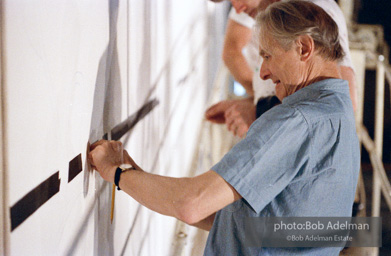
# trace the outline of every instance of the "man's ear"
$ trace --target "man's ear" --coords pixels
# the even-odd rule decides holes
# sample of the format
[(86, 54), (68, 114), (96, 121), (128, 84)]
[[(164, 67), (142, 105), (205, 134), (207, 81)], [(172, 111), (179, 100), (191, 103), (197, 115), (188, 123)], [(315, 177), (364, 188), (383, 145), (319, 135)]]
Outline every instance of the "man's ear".
[(305, 35), (301, 35), (303, 36), (299, 36), (296, 42), (297, 46), (298, 44), (298, 49), (301, 61), (306, 61), (310, 59), (313, 55), (315, 50), (315, 45), (314, 41), (311, 36)]

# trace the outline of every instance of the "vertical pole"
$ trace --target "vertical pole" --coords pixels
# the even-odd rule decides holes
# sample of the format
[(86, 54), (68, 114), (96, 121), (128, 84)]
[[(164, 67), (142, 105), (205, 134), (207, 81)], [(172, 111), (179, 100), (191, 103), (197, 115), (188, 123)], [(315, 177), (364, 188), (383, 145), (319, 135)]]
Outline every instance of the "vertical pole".
[(365, 84), (365, 79), (366, 59), (365, 52), (361, 50), (350, 50), (351, 54), (352, 60), (354, 66), (356, 82), (357, 102), (357, 108), (355, 113), (356, 125), (358, 129), (362, 124), (363, 122), (364, 108), (364, 96), (365, 92), (364, 88)]
[[(3, 146), (3, 124), (5, 124), (3, 120), (3, 112), (2, 108), (3, 100), (3, 86), (4, 86), (2, 73), (3, 61), (2, 55), (3, 55), (2, 41), (3, 35), (2, 20), (0, 20), (0, 39), (1, 37), (0, 46), (0, 101), (0, 121), (1, 119), (0, 126), (0, 183), (0, 220), (3, 226), (5, 226), (5, 213), (4, 208), (5, 204), (4, 197), (4, 173)], [(0, 255), (4, 255), (5, 245), (5, 241), (4, 232), (6, 232), (3, 227), (0, 231)], [(3, 17), (1, 10), (2, 10), (2, 2), (0, 2), (0, 16)]]
[[(355, 112), (356, 126), (357, 132), (360, 139), (360, 153), (361, 151), (361, 130), (363, 123), (364, 107), (365, 81), (366, 59), (366, 54), (364, 50), (354, 50), (350, 50), (352, 61), (354, 66), (356, 82), (357, 102), (357, 108)], [(365, 208), (366, 204), (365, 185), (363, 179), (362, 172), (362, 168), (360, 168), (359, 182), (358, 183), (355, 197), (355, 201), (359, 201)]]
[[(375, 99), (376, 103), (375, 110), (375, 129), (374, 140), (376, 149), (376, 153), (382, 160), (383, 141), (384, 112), (385, 73), (384, 64), (383, 62), (384, 57), (379, 55), (379, 59), (377, 63), (376, 78), (376, 94)], [(374, 169), (373, 177), (372, 206), (372, 216), (375, 217), (380, 216), (381, 190), (381, 182), (379, 173)], [(374, 248), (374, 255), (378, 255), (378, 248)]]
[[(383, 135), (384, 115), (384, 99), (385, 81), (384, 83), (385, 75), (384, 64), (380, 59), (377, 64), (376, 77), (376, 94), (375, 99), (376, 103), (375, 110), (375, 129), (374, 140), (376, 149), (376, 153), (382, 160)], [(381, 187), (380, 178), (378, 174), (374, 171), (373, 188), (372, 216), (379, 216), (380, 212), (380, 205)]]

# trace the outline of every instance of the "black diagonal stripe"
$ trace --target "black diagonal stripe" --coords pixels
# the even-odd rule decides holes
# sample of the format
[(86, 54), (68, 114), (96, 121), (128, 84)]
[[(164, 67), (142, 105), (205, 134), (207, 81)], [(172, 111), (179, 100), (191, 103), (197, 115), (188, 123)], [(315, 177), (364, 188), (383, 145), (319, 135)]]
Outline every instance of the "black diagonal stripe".
[(114, 140), (118, 140), (125, 134), (132, 129), (135, 125), (155, 108), (159, 103), (158, 99), (154, 99), (149, 101), (145, 104), (135, 113), (127, 118), (127, 119), (116, 126), (111, 130), (111, 139)]
[[(21, 199), (10, 208), (11, 222), (11, 231), (12, 231), (25, 221), (29, 217), (39, 208), (53, 196), (59, 192), (60, 186), (59, 172), (57, 172), (44, 181)], [(111, 140), (118, 140), (129, 131), (141, 120), (155, 108), (160, 103), (156, 98), (145, 103), (136, 113), (130, 116), (124, 121), (112, 129), (111, 134)], [(82, 171), (82, 165), (81, 154), (80, 154), (70, 161), (69, 167), (68, 183)], [(107, 134), (105, 134), (104, 139), (107, 139)]]
[(78, 156), (77, 156), (69, 162), (68, 180), (68, 183), (79, 174), (82, 170), (82, 157), (80, 153)]
[(11, 232), (16, 228), (22, 223), (30, 216), (40, 207), (59, 191), (60, 185), (59, 172), (57, 172), (51, 176), (31, 191), (11, 207), (10, 211), (11, 221)]

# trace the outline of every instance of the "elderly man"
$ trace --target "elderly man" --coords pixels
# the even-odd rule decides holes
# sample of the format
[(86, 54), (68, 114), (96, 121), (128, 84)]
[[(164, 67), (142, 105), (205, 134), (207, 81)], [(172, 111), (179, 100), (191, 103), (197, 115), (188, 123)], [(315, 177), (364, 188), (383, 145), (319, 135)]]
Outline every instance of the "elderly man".
[[(276, 94), (283, 103), (268, 111), (254, 122), (245, 138), (226, 154), (223, 159), (204, 174), (190, 178), (173, 178), (150, 174), (142, 170), (122, 148), (119, 142), (101, 141), (93, 145), (89, 156), (90, 162), (105, 180), (112, 182), (143, 205), (159, 213), (175, 217), (187, 223), (210, 231), (204, 255), (338, 255), (341, 248), (330, 247), (308, 248), (265, 248), (247, 247), (243, 244), (246, 238), (244, 221), (246, 217), (278, 216), (310, 216), (314, 217), (351, 216), (352, 205), (359, 171), (359, 147), (347, 81), (341, 79), (337, 61), (344, 55), (339, 41), (337, 24), (322, 9), (312, 3), (301, 1), (275, 2), (258, 16), (260, 43), (260, 53), (264, 59), (260, 72), (261, 79), (269, 79), (276, 83)], [(119, 169), (123, 152), (124, 162), (135, 167), (125, 171)]]
[[(225, 123), (229, 131), (240, 137), (244, 137), (253, 121), (263, 113), (280, 102), (275, 96), (275, 85), (271, 80), (267, 81), (262, 81), (259, 76), (259, 68), (262, 61), (258, 54), (258, 42), (252, 38), (252, 29), (254, 22), (254, 18), (258, 11), (264, 9), (272, 3), (281, 0), (230, 0), (233, 7), (229, 15), (224, 44), (223, 55), (224, 62), (235, 79), (245, 87), (249, 98), (240, 100), (233, 100), (223, 101), (210, 107), (204, 114), (209, 121), (217, 123)], [(345, 53), (345, 55), (339, 62), (340, 69), (343, 79), (349, 81), (350, 93), (354, 109), (356, 104), (356, 99), (355, 80), (352, 62), (350, 58), (348, 36), (346, 24), (343, 14), (338, 5), (334, 0), (309, 0), (325, 10), (334, 20), (338, 24), (340, 42)], [(223, 0), (213, 0), (211, 1), (218, 2)]]

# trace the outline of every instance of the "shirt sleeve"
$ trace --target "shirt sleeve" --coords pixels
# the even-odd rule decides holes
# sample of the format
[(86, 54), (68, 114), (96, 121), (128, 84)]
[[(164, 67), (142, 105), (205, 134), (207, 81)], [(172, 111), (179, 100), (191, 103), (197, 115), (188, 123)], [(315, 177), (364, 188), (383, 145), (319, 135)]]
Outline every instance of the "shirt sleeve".
[(280, 105), (267, 112), (254, 122), (245, 138), (237, 144), (225, 155), (221, 161), (212, 167), (212, 170), (216, 172), (220, 175), (247, 201), (254, 211), (258, 213), (278, 195), (292, 180), (302, 169), (307, 167), (309, 161), (310, 139), (307, 122), (299, 112)]

